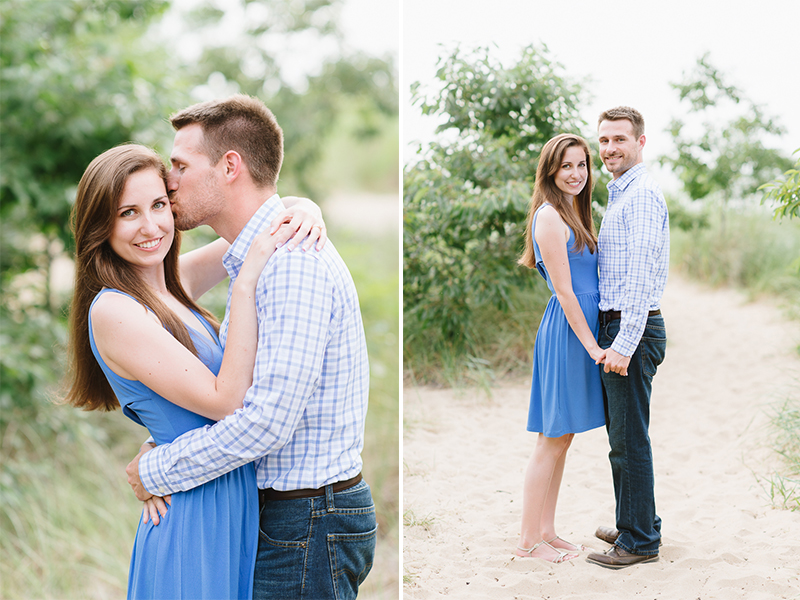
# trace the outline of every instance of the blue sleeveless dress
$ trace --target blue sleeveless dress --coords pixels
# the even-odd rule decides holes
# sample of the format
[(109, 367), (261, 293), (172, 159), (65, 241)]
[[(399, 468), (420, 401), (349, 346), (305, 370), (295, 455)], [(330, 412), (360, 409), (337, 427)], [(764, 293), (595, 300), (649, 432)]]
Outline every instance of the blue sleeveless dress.
[[(571, 433), (578, 433), (605, 425), (605, 414), (599, 366), (595, 364), (573, 331), (555, 294), (554, 288), (541, 257), (540, 249), (534, 238), (533, 244), (537, 271), (545, 278), (552, 294), (543, 315), (537, 334), (534, 351), (532, 383), (527, 430), (542, 433), (547, 437), (557, 437)], [(591, 331), (597, 336), (599, 328), (598, 307), (599, 301), (597, 256), (584, 247), (580, 253), (574, 252), (574, 233), (570, 227), (570, 236), (567, 242), (568, 257), (573, 290)], [(534, 230), (540, 207), (534, 216), (532, 226)]]
[[(251, 463), (188, 491), (173, 494), (167, 514), (158, 525), (139, 523), (131, 560), (128, 585), (128, 599), (251, 599), (258, 538), (258, 493), (254, 467)], [(89, 326), (91, 348), (117, 397), (125, 415), (147, 428), (157, 444), (168, 443), (189, 430), (213, 424), (213, 421), (173, 404), (138, 381), (124, 379), (113, 372), (103, 361), (95, 345), (90, 317)], [(199, 315), (195, 314), (214, 340), (187, 326), (201, 359), (214, 374), (218, 373), (224, 352), (211, 325)], [(123, 293), (107, 289), (99, 293), (93, 303), (104, 293)]]

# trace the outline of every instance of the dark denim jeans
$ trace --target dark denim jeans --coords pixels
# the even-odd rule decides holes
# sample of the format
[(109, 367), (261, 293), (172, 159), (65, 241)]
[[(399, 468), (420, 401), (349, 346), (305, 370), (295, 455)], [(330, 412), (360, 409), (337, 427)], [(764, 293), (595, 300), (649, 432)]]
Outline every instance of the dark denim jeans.
[(254, 600), (340, 600), (356, 598), (359, 586), (372, 568), (377, 534), (376, 514), (369, 486), (364, 480), (352, 487), (333, 494), (329, 485), (324, 496), (285, 500), (266, 500), (261, 508), (259, 542), (253, 594)]
[[(655, 555), (659, 550), (661, 519), (656, 515), (653, 460), (649, 431), (652, 379), (665, 356), (666, 346), (666, 333), (663, 316), (649, 317), (640, 344), (631, 358), (627, 376), (601, 371), (606, 412), (606, 422), (611, 450), (609, 455), (612, 471), (616, 501), (616, 528), (621, 532), (615, 544), (629, 552), (642, 555)], [(604, 349), (610, 347), (619, 330), (620, 320), (613, 320), (600, 329), (598, 343)]]

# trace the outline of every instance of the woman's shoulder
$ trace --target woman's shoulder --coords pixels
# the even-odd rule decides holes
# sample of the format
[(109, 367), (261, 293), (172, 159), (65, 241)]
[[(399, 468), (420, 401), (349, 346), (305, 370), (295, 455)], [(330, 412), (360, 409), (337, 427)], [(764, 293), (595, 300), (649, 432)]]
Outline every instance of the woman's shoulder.
[(144, 306), (131, 296), (118, 290), (114, 289), (105, 288), (96, 295), (91, 305), (90, 314), (93, 321), (111, 319), (119, 319), (120, 314), (131, 318), (146, 317), (148, 312)]
[(550, 226), (563, 225), (563, 220), (557, 210), (553, 205), (546, 203), (538, 208), (535, 214), (537, 226), (540, 224), (546, 226)]

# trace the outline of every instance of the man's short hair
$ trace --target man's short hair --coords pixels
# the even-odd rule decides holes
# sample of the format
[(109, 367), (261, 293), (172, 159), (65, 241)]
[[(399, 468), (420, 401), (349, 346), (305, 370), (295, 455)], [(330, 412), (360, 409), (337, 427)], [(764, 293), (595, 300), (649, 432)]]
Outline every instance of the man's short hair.
[(633, 132), (636, 139), (638, 139), (644, 134), (645, 128), (644, 119), (640, 112), (633, 108), (625, 106), (619, 106), (605, 111), (599, 116), (598, 123), (598, 127), (605, 120), (613, 121), (622, 120), (626, 120), (630, 121), (633, 127)]
[(217, 164), (225, 153), (232, 150), (237, 152), (242, 158), (255, 184), (259, 187), (276, 186), (283, 158), (283, 133), (272, 112), (259, 100), (250, 96), (238, 94), (223, 100), (214, 100), (193, 105), (178, 112), (171, 116), (170, 121), (176, 131), (186, 126), (197, 123), (201, 125), (203, 132), (203, 150), (213, 164)]

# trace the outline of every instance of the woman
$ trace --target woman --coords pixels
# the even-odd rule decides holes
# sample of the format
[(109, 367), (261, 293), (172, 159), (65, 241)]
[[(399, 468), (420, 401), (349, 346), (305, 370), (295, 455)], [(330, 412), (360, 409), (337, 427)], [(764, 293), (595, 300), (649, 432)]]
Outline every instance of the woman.
[(575, 558), (586, 548), (561, 539), (555, 531), (555, 512), (567, 451), (575, 434), (604, 425), (605, 420), (600, 375), (597, 364), (603, 361), (605, 353), (597, 343), (599, 293), (598, 289), (597, 244), (591, 213), (591, 154), (587, 142), (577, 135), (561, 134), (546, 143), (540, 157), (527, 225), (525, 250), (518, 263), (540, 271), (553, 294), (544, 312), (535, 343), (528, 430), (539, 433), (537, 444), (526, 471), (523, 494), (522, 528), (516, 555), (531, 556), (557, 563)]
[[(222, 239), (180, 257), (180, 234), (175, 230), (166, 187), (166, 168), (157, 153), (134, 144), (115, 147), (94, 159), (80, 180), (73, 216), (76, 251), (76, 285), (70, 320), (72, 379), (67, 401), (85, 409), (113, 410), (120, 405), (127, 416), (148, 428), (155, 443), (167, 443), (191, 429), (208, 425), (238, 409), (251, 382), (257, 339), (255, 298), (256, 282), (269, 256), (296, 231), (284, 224), (274, 234), (262, 233), (252, 246), (232, 289), (228, 337), (224, 354), (217, 336), (219, 327), (212, 315), (194, 302), (227, 275), (221, 261), (228, 244)], [(159, 525), (143, 516), (138, 528), (130, 567), (128, 598), (251, 598), (257, 539), (258, 502), (254, 468), (251, 463), (187, 492), (175, 494)], [(312, 223), (306, 218), (297, 234), (304, 237)]]

